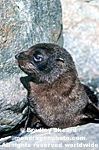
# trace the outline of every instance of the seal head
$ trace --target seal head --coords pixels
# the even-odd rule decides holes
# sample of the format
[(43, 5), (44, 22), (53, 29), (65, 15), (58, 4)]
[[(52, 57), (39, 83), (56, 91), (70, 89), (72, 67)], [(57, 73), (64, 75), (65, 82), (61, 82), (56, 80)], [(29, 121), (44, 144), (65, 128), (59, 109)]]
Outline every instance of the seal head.
[(15, 57), (18, 61), (18, 64), (21, 69), (27, 74), (32, 77), (33, 81), (41, 82), (45, 82), (46, 81), (50, 83), (52, 82), (60, 76), (64, 71), (67, 72), (75, 72), (75, 76), (77, 73), (75, 69), (73, 61), (70, 60), (72, 59), (70, 55), (66, 50), (62, 48), (57, 45), (42, 43), (44, 44), (38, 44), (31, 47), (28, 50), (16, 55)]

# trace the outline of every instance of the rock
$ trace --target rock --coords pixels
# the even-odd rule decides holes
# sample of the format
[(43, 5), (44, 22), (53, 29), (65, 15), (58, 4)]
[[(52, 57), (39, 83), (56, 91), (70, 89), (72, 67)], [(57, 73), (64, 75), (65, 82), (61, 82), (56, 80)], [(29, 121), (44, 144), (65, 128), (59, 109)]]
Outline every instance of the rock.
[(57, 43), (62, 46), (62, 32), (61, 5), (59, 0), (42, 0), (44, 1), (36, 0), (20, 0), (12, 0), (14, 1), (8, 0), (2, 0), (1, 3), (1, 7), (0, 34), (0, 44), (1, 48), (0, 55), (0, 105), (0, 133), (3, 132), (8, 131), (12, 129), (17, 125), (21, 123), (25, 118), (26, 120), (27, 104), (26, 93), (27, 93), (20, 81), (20, 77), (25, 75), (20, 70), (15, 62), (14, 58), (15, 54), (19, 53), (20, 51), (25, 50), (29, 47), (39, 42), (52, 42)]
[(69, 150), (73, 149), (78, 150), (99, 150), (99, 132), (98, 134), (99, 128), (99, 124), (88, 124), (86, 125), (74, 127), (69, 128), (61, 130), (59, 129), (41, 129), (34, 131), (33, 131), (28, 135), (20, 138), (16, 137), (16, 141), (15, 141), (1, 145), (0, 150), (16, 150), (19, 148), (24, 148), (24, 150), (33, 150), (31, 149), (39, 150), (37, 149), (44, 150), (48, 149), (51, 150), (60, 150), (60, 149), (64, 150), (68, 149)]
[(63, 22), (64, 42), (64, 47), (69, 51), (73, 58), (77, 67), (78, 73), (81, 80), (83, 82), (91, 88), (95, 90), (95, 94), (96, 92), (99, 99), (99, 96), (99, 52), (99, 1), (97, 0), (61, 0), (62, 4), (63, 14)]

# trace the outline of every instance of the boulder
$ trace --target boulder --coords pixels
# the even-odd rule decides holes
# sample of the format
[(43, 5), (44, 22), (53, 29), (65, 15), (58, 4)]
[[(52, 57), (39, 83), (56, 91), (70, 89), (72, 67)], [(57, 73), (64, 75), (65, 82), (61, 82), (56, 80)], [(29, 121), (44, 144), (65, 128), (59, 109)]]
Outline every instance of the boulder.
[(64, 47), (69, 51), (73, 58), (77, 68), (79, 76), (82, 82), (90, 87), (94, 91), (98, 98), (99, 99), (99, 55), (99, 1), (97, 0), (61, 0), (63, 12), (63, 22), (64, 42)]
[(12, 129), (26, 119), (27, 109), (27, 92), (23, 86), (20, 81), (20, 77), (25, 75), (19, 68), (15, 62), (14, 58), (16, 54), (26, 49), (34, 44), (41, 42), (51, 42), (56, 43), (60, 45), (62, 45), (62, 20), (61, 5), (59, 0), (42, 0), (44, 1), (38, 0), (12, 0), (2, 0), (1, 3), (1, 7), (0, 34), (0, 44), (1, 48), (0, 53), (0, 133), (8, 131)]

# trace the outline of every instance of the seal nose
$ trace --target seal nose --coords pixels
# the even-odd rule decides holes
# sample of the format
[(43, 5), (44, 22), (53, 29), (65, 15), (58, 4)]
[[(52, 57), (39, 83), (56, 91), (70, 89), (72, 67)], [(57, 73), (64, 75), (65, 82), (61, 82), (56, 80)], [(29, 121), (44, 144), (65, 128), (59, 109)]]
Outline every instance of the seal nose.
[(15, 54), (15, 58), (18, 59), (18, 58), (20, 55), (21, 54), (17, 54), (16, 56)]

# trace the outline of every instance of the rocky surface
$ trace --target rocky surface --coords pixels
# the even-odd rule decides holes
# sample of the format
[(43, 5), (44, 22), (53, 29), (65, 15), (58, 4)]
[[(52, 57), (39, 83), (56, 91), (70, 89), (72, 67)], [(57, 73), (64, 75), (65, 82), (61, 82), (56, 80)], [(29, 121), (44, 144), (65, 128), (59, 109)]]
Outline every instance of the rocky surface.
[(79, 75), (82, 79), (86, 78), (87, 80), (88, 78), (90, 79), (99, 77), (99, 37), (99, 1), (93, 0), (86, 1), (84, 0), (61, 0), (62, 4), (63, 14), (63, 18), (64, 36), (64, 47), (70, 52), (73, 57), (75, 62), (78, 69)]
[(20, 138), (16, 137), (16, 141), (11, 142), (6, 144), (4, 143), (0, 146), (0, 150), (15, 150), (24, 148), (24, 150), (34, 150), (32, 149), (39, 150), (37, 149), (44, 150), (48, 149), (51, 150), (69, 150), (73, 149), (78, 150), (99, 150), (99, 124), (88, 124), (86, 125), (74, 127), (69, 128), (61, 130), (59, 129), (42, 129), (41, 131), (41, 129), (34, 131), (30, 131), (30, 134), (26, 136)]
[(89, 86), (91, 89), (95, 90), (95, 94), (96, 92), (99, 100), (99, 97), (99, 53), (99, 1), (97, 0), (61, 0), (63, 13), (63, 22), (64, 42), (64, 47), (69, 51), (73, 58), (77, 67), (79, 76), (82, 82)]
[(0, 9), (1, 13), (0, 28), (0, 61), (0, 133), (6, 131), (10, 130), (16, 126), (16, 125), (21, 123), (25, 118), (25, 117), (27, 110), (27, 106), (26, 108), (27, 103), (26, 96), (27, 91), (24, 88), (20, 81), (20, 77), (24, 75), (17, 66), (14, 59), (15, 54), (19, 53), (21, 51), (25, 50), (29, 47), (39, 42), (54, 42), (60, 44), (58, 45), (62, 45), (62, 20), (61, 5), (59, 0), (42, 0), (44, 1), (36, 0), (12, 0), (1, 0)]

